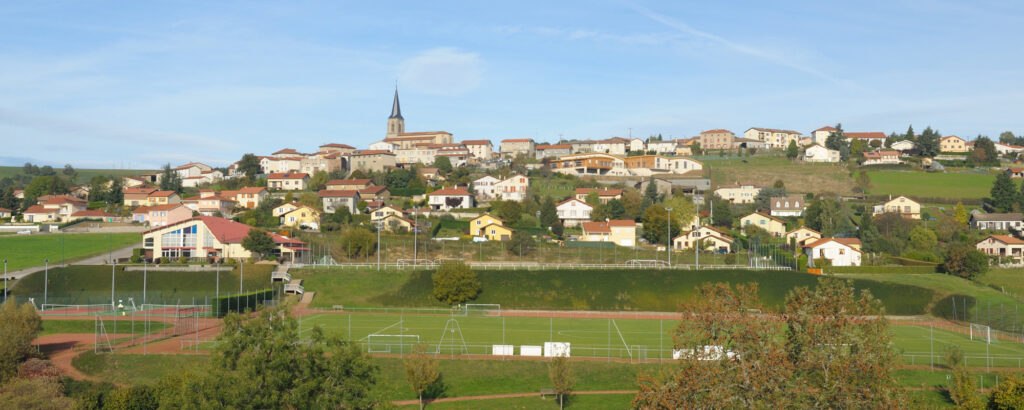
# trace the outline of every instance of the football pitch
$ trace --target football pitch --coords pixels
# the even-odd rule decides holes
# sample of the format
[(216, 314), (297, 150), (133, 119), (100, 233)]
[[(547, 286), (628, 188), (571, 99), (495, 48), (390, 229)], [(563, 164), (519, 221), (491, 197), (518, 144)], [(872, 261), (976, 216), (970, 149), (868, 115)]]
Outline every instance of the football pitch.
[[(569, 343), (572, 357), (603, 358), (636, 362), (647, 362), (672, 358), (674, 333), (680, 321), (671, 319), (609, 319), (505, 316), (462, 316), (388, 313), (376, 314), (321, 313), (302, 317), (301, 327), (304, 334), (319, 325), (327, 335), (339, 336), (360, 344), (366, 352), (399, 354), (411, 352), (416, 344), (425, 343), (429, 352), (450, 355), (492, 356), (496, 345), (515, 347), (508, 355), (521, 356), (522, 346), (543, 346), (546, 342)], [(955, 344), (964, 351), (969, 367), (1024, 367), (1024, 347), (1019, 334), (1016, 340), (999, 339), (987, 344), (978, 334), (972, 341), (967, 329), (948, 325), (931, 328), (927, 325), (891, 324), (890, 329), (902, 363), (915, 365), (944, 364), (946, 352)]]

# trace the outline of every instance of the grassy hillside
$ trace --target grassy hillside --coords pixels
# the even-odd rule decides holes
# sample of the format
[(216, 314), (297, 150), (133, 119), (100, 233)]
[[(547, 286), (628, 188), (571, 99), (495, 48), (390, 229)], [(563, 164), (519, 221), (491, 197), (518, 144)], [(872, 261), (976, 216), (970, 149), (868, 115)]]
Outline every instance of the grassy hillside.
[(699, 159), (707, 166), (711, 166), (712, 187), (740, 182), (752, 182), (769, 186), (777, 180), (783, 180), (788, 190), (795, 193), (819, 192), (826, 186), (829, 191), (839, 194), (851, 193), (855, 184), (844, 164), (810, 164), (794, 161), (778, 156), (762, 156), (721, 159), (712, 156)]
[[(484, 290), (475, 303), (497, 303), (506, 308), (576, 310), (675, 311), (679, 302), (689, 300), (695, 296), (694, 288), (705, 282), (760, 283), (759, 298), (770, 310), (779, 307), (788, 291), (799, 286), (814, 286), (820, 276), (785, 272), (727, 271), (602, 270), (590, 271), (566, 270), (541, 271), (478, 271)], [(317, 291), (314, 306), (329, 307), (335, 305), (425, 307), (444, 306), (431, 297), (432, 283), (429, 271), (378, 273), (374, 271), (321, 271), (317, 273), (298, 273), (308, 291)], [(868, 289), (885, 303), (888, 312), (892, 314), (922, 314), (933, 298), (934, 292), (922, 287), (879, 282), (859, 278), (854, 285), (859, 289)]]
[[(153, 170), (107, 169), (80, 169), (76, 168), (79, 174), (76, 182), (81, 183), (86, 183), (95, 176), (100, 175), (107, 176), (138, 175), (145, 172), (149, 172)], [(14, 176), (22, 172), (22, 166), (0, 166), (0, 178)], [(63, 170), (63, 166), (58, 167), (54, 166), (55, 171), (59, 173)]]
[(112, 249), (117, 249), (134, 244), (141, 244), (141, 235), (133, 233), (119, 233), (115, 234), (46, 234), (34, 235), (8, 235), (0, 236), (0, 259), (8, 259), (8, 271), (16, 270), (36, 266), (44, 266), (44, 259), (49, 259), (51, 265), (61, 264), (62, 256), (69, 262), (105, 253)]
[(869, 171), (872, 187), (867, 191), (872, 195), (906, 195), (912, 197), (979, 198), (987, 197), (995, 178), (994, 174), (964, 173), (935, 173), (892, 171)]
[[(70, 304), (87, 304), (110, 303), (111, 266), (70, 266), (49, 270), (47, 303)], [(146, 298), (148, 303), (191, 303), (192, 297), (201, 298), (214, 295), (216, 290), (215, 270), (192, 272), (149, 272), (146, 276)], [(142, 303), (143, 271), (124, 271), (121, 265), (115, 268), (115, 296), (120, 299), (134, 298), (137, 304)], [(32, 297), (39, 303), (43, 302), (44, 282), (44, 272), (37, 272), (20, 280), (11, 290), (12, 295), (23, 298)], [(247, 290), (269, 288), (273, 265), (246, 265), (243, 286)], [(239, 270), (224, 269), (220, 273), (220, 294), (237, 293), (239, 288)]]

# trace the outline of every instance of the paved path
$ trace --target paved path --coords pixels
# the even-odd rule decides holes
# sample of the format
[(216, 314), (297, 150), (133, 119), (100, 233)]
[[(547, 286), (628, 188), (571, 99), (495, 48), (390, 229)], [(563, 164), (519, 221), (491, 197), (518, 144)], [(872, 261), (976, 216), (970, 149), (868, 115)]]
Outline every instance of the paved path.
[[(71, 262), (67, 265), (105, 265), (109, 263), (108, 255), (115, 259), (131, 257), (132, 252), (136, 245), (130, 245), (130, 246), (99, 255)], [(11, 271), (8, 275), (9, 279), (17, 280), (33, 273), (43, 271), (46, 266), (38, 266), (15, 271)], [(59, 267), (59, 264), (55, 264), (50, 267)], [(13, 284), (8, 285), (13, 286)]]

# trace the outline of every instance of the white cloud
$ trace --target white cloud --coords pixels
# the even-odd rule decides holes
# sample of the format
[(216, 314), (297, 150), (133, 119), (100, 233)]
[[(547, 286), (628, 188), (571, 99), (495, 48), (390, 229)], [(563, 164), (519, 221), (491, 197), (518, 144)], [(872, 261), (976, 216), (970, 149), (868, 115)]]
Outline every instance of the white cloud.
[(399, 79), (400, 85), (426, 94), (443, 95), (458, 95), (466, 93), (478, 87), (482, 80), (483, 74), (483, 65), (479, 54), (462, 51), (455, 48), (444, 47), (427, 50), (401, 63), (399, 69)]

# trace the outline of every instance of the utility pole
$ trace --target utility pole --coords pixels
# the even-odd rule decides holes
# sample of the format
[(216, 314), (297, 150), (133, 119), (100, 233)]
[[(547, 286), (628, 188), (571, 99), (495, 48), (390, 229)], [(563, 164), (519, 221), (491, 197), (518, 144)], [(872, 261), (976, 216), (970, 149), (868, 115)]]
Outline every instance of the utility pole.
[[(381, 230), (382, 226), (381, 221), (378, 221), (376, 225), (377, 225), (377, 271), (379, 272), (381, 269), (381, 252), (380, 254)], [(414, 229), (416, 228), (414, 225)]]
[(671, 266), (671, 223), (671, 211), (674, 209), (671, 207), (665, 207), (666, 212), (668, 217), (667, 230), (667, 243), (666, 241), (667, 246), (666, 251), (667, 249), (667, 261), (670, 268)]

